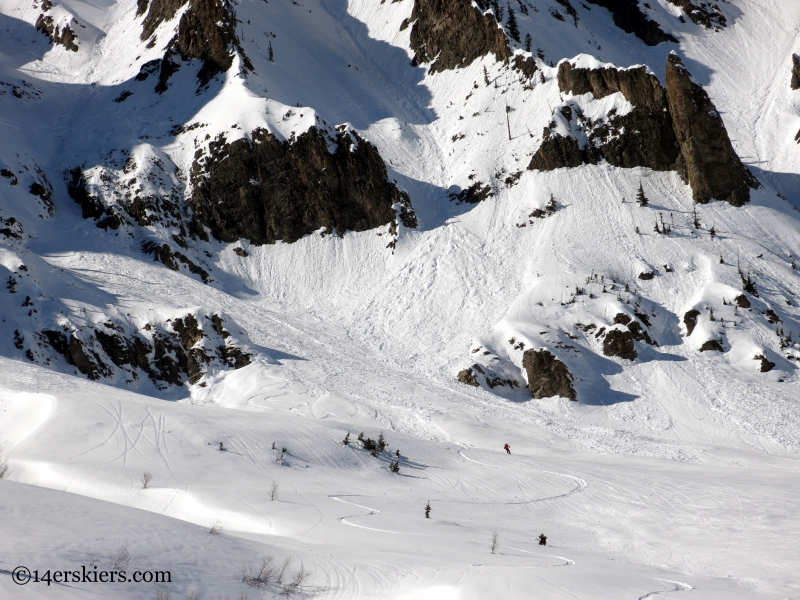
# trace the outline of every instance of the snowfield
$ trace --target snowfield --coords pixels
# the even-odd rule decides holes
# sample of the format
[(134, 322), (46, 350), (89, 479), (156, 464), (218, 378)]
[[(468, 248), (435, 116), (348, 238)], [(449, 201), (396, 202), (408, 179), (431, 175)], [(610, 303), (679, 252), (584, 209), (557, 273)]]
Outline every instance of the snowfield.
[[(543, 599), (775, 599), (800, 598), (800, 461), (800, 277), (795, 264), (800, 256), (800, 91), (790, 90), (792, 52), (800, 52), (800, 4), (791, 0), (733, 0), (720, 4), (728, 25), (718, 31), (695, 24), (668, 0), (651, 0), (647, 14), (680, 41), (650, 46), (620, 30), (604, 7), (574, 2), (578, 20), (552, 18), (566, 7), (560, 0), (531, 0), (529, 13), (516, 12), (522, 36), (530, 33), (537, 64), (530, 81), (489, 54), (459, 69), (428, 73), (428, 65), (412, 65), (409, 19), (415, 0), (240, 1), (235, 7), (240, 54), (204, 88), (196, 79), (200, 61), (182, 61), (163, 93), (155, 93), (156, 73), (139, 80), (145, 64), (163, 58), (187, 4), (145, 41), (135, 1), (58, 0), (48, 14), (75, 31), (77, 52), (51, 42), (35, 25), (44, 8), (37, 1), (0, 0), (0, 435), (0, 463), (9, 467), (0, 484), (0, 598), (279, 598), (430, 600)], [(190, 197), (194, 162), (222, 135), (230, 144), (262, 129), (290, 143), (314, 126), (323, 132), (353, 131), (378, 149), (392, 181), (409, 194), (420, 226), (395, 223), (360, 232), (314, 232), (291, 244), (189, 240), (184, 261), (172, 270), (143, 251), (144, 243), (170, 243), (186, 234), (166, 217), (134, 226), (98, 228), (66, 191), (72, 170), (79, 167), (105, 206), (120, 207), (127, 189), (178, 203)], [(588, 68), (645, 66), (662, 81), (669, 51), (676, 50), (722, 116), (735, 150), (761, 184), (744, 208), (718, 202), (698, 206), (676, 172), (595, 164), (544, 172), (527, 169), (546, 128), (587, 141), (560, 109), (572, 105), (593, 121), (634, 108), (620, 92), (598, 99), (561, 93), (556, 77), (560, 60)], [(117, 367), (93, 381), (45, 341), (42, 330), (149, 332), (196, 314), (207, 340), (249, 353), (247, 367), (215, 359), (192, 381), (173, 386)], [(40, 571), (119, 567), (122, 552), (127, 571), (171, 571), (170, 583), (16, 583), (11, 574), (17, 565)], [(548, 349), (568, 366), (578, 398), (531, 399), (522, 355), (526, 349)], [(620, 316), (643, 320), (654, 344), (636, 341), (636, 360), (605, 355), (600, 330), (624, 330)], [(507, 384), (463, 385), (456, 374), (474, 365)], [(478, 204), (459, 202), (456, 195), (478, 182), (490, 195)], [(388, 443), (375, 457), (357, 440), (358, 435)], [(276, 570), (265, 582), (252, 580), (265, 557)], [(758, 290), (736, 303), (749, 276)], [(215, 338), (210, 331), (214, 315), (226, 323)], [(553, 199), (556, 212), (535, 217)], [(700, 350), (715, 339), (723, 352)], [(640, 185), (650, 205), (636, 204)], [(697, 311), (691, 335), (685, 315)]]

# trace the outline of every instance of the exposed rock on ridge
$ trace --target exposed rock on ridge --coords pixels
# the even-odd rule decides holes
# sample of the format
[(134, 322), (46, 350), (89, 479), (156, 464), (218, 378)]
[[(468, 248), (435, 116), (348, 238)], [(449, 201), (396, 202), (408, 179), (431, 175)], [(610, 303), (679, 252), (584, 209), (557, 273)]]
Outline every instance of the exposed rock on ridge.
[(251, 363), (252, 354), (242, 349), (223, 325), (225, 320), (216, 314), (202, 316), (199, 321), (196, 315), (190, 313), (160, 326), (146, 325), (143, 331), (131, 331), (108, 320), (102, 327), (74, 329), (46, 329), (37, 334), (40, 341), (48, 345), (81, 373), (94, 380), (123, 376), (131, 382), (144, 374), (163, 390), (168, 385), (178, 386), (197, 383), (210, 368), (241, 368)]
[(564, 363), (547, 350), (535, 350), (531, 349), (525, 351), (523, 355), (523, 368), (526, 370), (529, 390), (534, 398), (539, 399), (557, 396), (576, 400), (577, 396), (572, 384), (574, 378)]
[[(210, 144), (210, 154), (195, 160), (192, 177), (196, 189), (190, 202), (195, 214), (195, 231), (200, 238), (204, 236), (203, 227), (208, 227), (214, 237), (222, 241), (231, 242), (244, 238), (255, 244), (273, 243), (279, 240), (291, 242), (322, 228), (344, 234), (346, 230), (361, 231), (392, 223), (398, 218), (406, 227), (416, 227), (417, 223), (408, 195), (389, 182), (386, 167), (376, 148), (355, 133), (341, 132), (335, 140), (325, 137), (319, 129), (311, 128), (292, 142), (282, 142), (263, 129), (252, 131), (252, 140), (241, 139), (229, 145), (222, 136)], [(328, 141), (336, 144), (333, 153), (328, 151)]]
[(498, 61), (507, 59), (512, 55), (505, 36), (492, 13), (483, 13), (468, 0), (415, 0), (413, 11), (408, 23), (413, 23), (410, 40), (411, 46), (415, 53), (413, 60), (414, 64), (432, 63), (429, 71), (435, 72), (467, 66), (477, 58), (493, 53)]
[(79, 48), (76, 42), (77, 37), (69, 24), (64, 25), (60, 27), (56, 24), (52, 16), (46, 14), (54, 6), (50, 0), (44, 0), (42, 7), (43, 11), (39, 16), (35, 24), (35, 28), (49, 37), (52, 43), (62, 45), (69, 51), (77, 52)]
[(680, 149), (680, 154), (676, 167), (681, 178), (691, 186), (695, 202), (707, 203), (713, 198), (724, 200), (735, 206), (741, 206), (749, 201), (749, 189), (759, 187), (758, 182), (743, 164), (734, 151), (721, 117), (705, 91), (695, 82), (678, 56), (671, 53), (668, 58), (666, 77), (667, 95), (675, 133)]
[(800, 89), (800, 58), (797, 54), (793, 54), (792, 57), (793, 64), (791, 81), (790, 85), (792, 90)]
[(702, 25), (707, 28), (721, 28), (726, 26), (727, 21), (717, 4), (703, 0), (668, 0), (672, 4), (681, 8), (686, 15), (696, 24)]
[(169, 43), (166, 54), (161, 62), (159, 80), (156, 90), (161, 93), (166, 90), (168, 78), (180, 67), (176, 60), (177, 56), (184, 60), (197, 59), (202, 61), (202, 66), (197, 76), (201, 85), (207, 84), (214, 76), (229, 69), (233, 63), (234, 50), (238, 51), (244, 62), (245, 68), (252, 69), (252, 65), (244, 54), (236, 34), (236, 19), (232, 4), (226, 0), (138, 0), (137, 16), (146, 15), (143, 21), (141, 37), (143, 41), (150, 38), (161, 23), (171, 20), (183, 6), (190, 2), (179, 22), (177, 33)]
[[(721, 118), (702, 87), (695, 83), (679, 58), (672, 53), (668, 60), (666, 89), (643, 67), (628, 69), (593, 69), (577, 68), (566, 61), (559, 66), (558, 80), (561, 91), (577, 95), (591, 93), (598, 99), (620, 91), (634, 107), (630, 113), (618, 116), (610, 114), (608, 122), (586, 130), (588, 141), (582, 149), (576, 138), (550, 134), (549, 128), (545, 129), (543, 142), (531, 161), (529, 168), (543, 170), (597, 163), (603, 158), (616, 167), (647, 167), (659, 171), (676, 170), (692, 188), (695, 202), (706, 203), (712, 198), (728, 201), (735, 206), (741, 206), (749, 200), (749, 189), (758, 187), (758, 182), (741, 162), (733, 149)], [(572, 107), (564, 106), (560, 111), (569, 122), (572, 118)]]
[(602, 6), (612, 13), (615, 25), (627, 33), (632, 33), (648, 45), (653, 46), (665, 42), (679, 42), (675, 37), (663, 31), (658, 23), (650, 19), (640, 9), (637, 0), (586, 0), (591, 4)]

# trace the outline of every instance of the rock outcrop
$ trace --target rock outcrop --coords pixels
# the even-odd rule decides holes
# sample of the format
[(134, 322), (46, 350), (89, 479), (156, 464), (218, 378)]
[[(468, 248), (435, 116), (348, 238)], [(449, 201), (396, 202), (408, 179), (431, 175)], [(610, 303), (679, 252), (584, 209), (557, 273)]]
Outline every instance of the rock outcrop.
[[(578, 95), (590, 93), (597, 99), (619, 92), (634, 106), (626, 115), (609, 112), (607, 122), (592, 122), (578, 115), (577, 125), (587, 138), (583, 148), (575, 137), (551, 133), (555, 120), (544, 131), (542, 144), (532, 158), (528, 169), (548, 170), (596, 163), (603, 159), (615, 166), (624, 168), (645, 167), (660, 171), (675, 170), (691, 186), (696, 203), (707, 203), (712, 197), (740, 206), (749, 200), (749, 189), (758, 187), (758, 182), (741, 162), (733, 149), (721, 118), (702, 87), (695, 83), (678, 57), (672, 53), (668, 59), (666, 88), (644, 67), (625, 69), (604, 68), (596, 69), (578, 68), (567, 62), (561, 62), (558, 73), (558, 83), (562, 92)], [(573, 113), (580, 108), (566, 105), (559, 110), (571, 127)]]
[(475, 374), (472, 368), (468, 368), (463, 370), (458, 373), (457, 378), (459, 382), (469, 386), (478, 387), (479, 383)]
[(36, 334), (42, 343), (48, 345), (81, 373), (94, 380), (123, 376), (130, 383), (144, 374), (160, 388), (197, 383), (210, 368), (240, 368), (249, 365), (253, 355), (242, 348), (224, 327), (225, 320), (216, 314), (200, 316), (190, 313), (161, 325), (146, 325), (143, 330), (132, 331), (119, 324), (108, 321), (102, 326), (70, 329), (46, 329)]
[[(35, 28), (49, 37), (52, 43), (64, 46), (67, 50), (78, 52), (79, 48), (77, 44), (77, 36), (71, 27), (71, 23), (59, 24), (54, 20), (53, 16), (47, 14), (53, 7), (51, 0), (44, 0), (42, 6), (43, 11), (38, 17), (35, 24)], [(72, 23), (75, 22), (73, 18)]]
[(686, 15), (693, 23), (701, 25), (707, 28), (721, 29), (726, 26), (727, 21), (717, 4), (704, 0), (667, 0), (672, 4), (681, 8)]
[(155, 89), (160, 93), (167, 89), (167, 80), (179, 67), (176, 59), (179, 55), (182, 60), (197, 59), (203, 62), (197, 76), (201, 86), (206, 84), (216, 75), (226, 71), (232, 66), (234, 51), (239, 52), (246, 68), (253, 69), (241, 47), (236, 34), (236, 19), (233, 7), (227, 0), (138, 0), (137, 16), (145, 15), (140, 36), (143, 41), (151, 38), (160, 24), (172, 20), (184, 5), (190, 4), (181, 17), (176, 35), (172, 38), (160, 66), (159, 82)]
[(711, 339), (703, 343), (699, 350), (700, 352), (711, 351), (724, 352), (724, 348), (721, 343), (721, 342), (715, 339)]
[(564, 363), (547, 350), (535, 350), (531, 349), (525, 351), (523, 355), (523, 368), (526, 370), (529, 390), (534, 398), (539, 399), (557, 396), (576, 400), (577, 396), (572, 384), (574, 378)]
[(679, 176), (692, 187), (695, 203), (707, 203), (713, 198), (727, 201), (734, 206), (741, 206), (749, 201), (750, 189), (758, 188), (758, 182), (742, 163), (733, 148), (720, 115), (702, 87), (694, 81), (679, 57), (671, 53), (668, 58), (666, 76), (667, 96), (675, 133), (680, 149), (680, 155), (676, 165)]
[(792, 54), (792, 73), (790, 85), (791, 89), (794, 90), (800, 89), (800, 57), (796, 54)]
[(606, 8), (612, 13), (615, 25), (627, 33), (633, 33), (647, 45), (654, 46), (664, 42), (679, 42), (675, 37), (663, 31), (658, 23), (650, 19), (640, 8), (637, 0), (586, 0), (591, 4), (597, 5)]
[(683, 321), (687, 329), (687, 337), (691, 335), (695, 328), (697, 324), (697, 319), (701, 313), (694, 309), (693, 309), (686, 312), (684, 316)]
[(411, 48), (415, 52), (413, 64), (431, 63), (430, 73), (467, 66), (476, 59), (491, 53), (500, 61), (510, 58), (512, 54), (503, 31), (499, 26), (493, 14), (489, 13), (485, 14), (469, 0), (415, 0), (411, 17), (404, 25), (413, 24), (410, 38)]
[[(195, 160), (192, 174), (195, 190), (189, 203), (194, 213), (193, 231), (202, 238), (206, 226), (217, 240), (233, 242), (243, 238), (254, 244), (274, 243), (279, 240), (290, 243), (323, 227), (329, 232), (363, 231), (399, 221), (409, 228), (417, 224), (408, 195), (389, 181), (385, 165), (376, 148), (355, 133), (341, 132), (336, 139), (326, 137), (321, 130), (311, 128), (292, 142), (279, 140), (266, 130), (256, 128), (249, 139), (241, 139), (230, 144), (221, 136), (210, 144), (209, 154)], [(332, 153), (328, 151), (328, 142), (336, 145)]]
[(605, 335), (603, 342), (603, 353), (607, 356), (614, 356), (633, 361), (637, 358), (638, 355), (635, 346), (633, 333), (630, 330), (626, 331), (619, 329), (611, 329)]

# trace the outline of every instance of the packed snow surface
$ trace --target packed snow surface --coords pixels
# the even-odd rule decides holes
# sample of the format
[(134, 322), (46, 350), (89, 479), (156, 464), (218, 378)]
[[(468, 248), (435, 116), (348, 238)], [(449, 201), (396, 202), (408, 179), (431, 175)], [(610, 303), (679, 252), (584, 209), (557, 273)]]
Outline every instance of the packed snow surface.
[[(254, 70), (244, 74), (238, 53), (230, 70), (198, 90), (197, 64), (183, 63), (163, 94), (153, 92), (155, 76), (136, 82), (141, 66), (162, 56), (184, 10), (160, 25), (148, 49), (134, 2), (57, 1), (52, 15), (71, 19), (80, 50), (71, 52), (33, 29), (42, 6), (23, 0), (0, 0), (0, 161), (14, 176), (0, 178), (0, 223), (15, 234), (0, 237), (0, 361), (0, 456), (10, 467), (0, 486), (0, 598), (161, 598), (272, 598), (287, 592), (323, 599), (727, 599), (800, 597), (800, 491), (798, 377), (800, 214), (799, 92), (790, 91), (791, 52), (800, 52), (800, 5), (790, 0), (722, 2), (729, 26), (717, 32), (678, 19), (679, 9), (666, 0), (650, 0), (649, 14), (681, 42), (650, 47), (617, 29), (608, 10), (573, 2), (580, 20), (551, 18), (563, 2), (536, 0), (518, 24), (544, 54), (532, 83), (488, 56), (460, 69), (432, 74), (410, 62), (408, 18), (414, 1), (334, 0), (273, 1), (240, 0), (237, 33)], [(184, 197), (195, 154), (222, 134), (230, 143), (262, 128), (287, 141), (314, 126), (328, 132), (350, 128), (379, 148), (392, 180), (409, 193), (421, 226), (400, 229), (394, 249), (389, 227), (338, 236), (309, 235), (293, 244), (204, 243), (186, 252), (212, 274), (209, 283), (165, 267), (140, 251), (142, 239), (171, 240), (169, 228), (103, 230), (84, 218), (61, 180), (68, 170), (82, 165), (91, 183), (115, 189), (137, 180), (147, 194)], [(675, 47), (721, 113), (735, 149), (762, 184), (742, 209), (720, 202), (693, 207), (691, 191), (675, 173), (594, 165), (543, 173), (526, 169), (552, 119), (566, 133), (559, 107), (569, 104), (593, 120), (632, 109), (619, 92), (602, 99), (562, 94), (555, 79), (560, 59), (590, 68), (647, 66), (662, 82), (667, 53)], [(98, 326), (108, 320), (140, 327), (197, 311), (225, 315), (233, 337), (252, 345), (255, 362), (238, 370), (210, 371), (194, 385), (160, 389), (148, 381), (89, 381), (57, 355), (46, 365), (27, 361), (15, 331), (31, 343), (35, 327)], [(111, 568), (123, 547), (130, 556), (129, 570), (170, 570), (172, 583), (14, 583), (10, 573), (20, 564), (39, 571)], [(579, 399), (530, 399), (520, 345), (551, 350), (568, 363)], [(637, 361), (603, 356), (595, 331), (614, 327), (617, 314), (645, 314), (657, 346), (637, 342)], [(456, 381), (457, 372), (476, 363), (520, 386), (470, 387)], [(242, 580), (266, 558), (289, 567), (261, 588)], [(478, 205), (460, 204), (450, 197), (478, 181), (493, 194)], [(742, 290), (740, 271), (754, 276), (759, 292), (748, 310), (733, 303)], [(383, 432), (388, 448), (374, 457), (356, 441), (361, 432), (376, 441)], [(553, 197), (558, 210), (544, 219), (529, 217)], [(711, 339), (721, 339), (724, 353), (699, 351)], [(700, 314), (690, 336), (683, 319), (690, 309)], [(51, 201), (28, 192), (36, 182), (52, 193)], [(311, 574), (296, 591), (289, 587), (301, 568)], [(646, 209), (634, 203), (640, 185), (651, 202)], [(657, 222), (672, 226), (669, 237), (652, 232)], [(762, 373), (758, 355), (776, 364)]]

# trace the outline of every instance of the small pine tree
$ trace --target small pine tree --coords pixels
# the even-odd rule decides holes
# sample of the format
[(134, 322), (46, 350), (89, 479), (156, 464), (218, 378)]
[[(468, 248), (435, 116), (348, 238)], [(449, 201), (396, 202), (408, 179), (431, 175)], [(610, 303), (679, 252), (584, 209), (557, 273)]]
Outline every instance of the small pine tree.
[(487, 69), (485, 65), (484, 64), (483, 71), (483, 72), (485, 84), (488, 88), (490, 81)]
[(358, 435), (357, 439), (358, 441), (363, 443), (364, 439), (364, 433), (362, 432)]
[(509, 34), (514, 41), (520, 44), (520, 33), (517, 22), (515, 14), (513, 9), (509, 3), (507, 6), (508, 15), (507, 22), (507, 27)]
[(531, 52), (532, 44), (532, 39), (530, 33), (527, 33), (525, 39), (524, 45), (525, 49), (527, 52)]
[(658, 221), (655, 221), (654, 232), (658, 234), (660, 234), (662, 233), (659, 227)]
[(716, 237), (716, 233), (715, 228), (712, 224), (712, 226), (709, 231), (709, 233), (712, 239)]
[(645, 196), (641, 182), (640, 181), (640, 186), (636, 198), (637, 203), (642, 207), (648, 206), (649, 202), (648, 198)]
[(544, 62), (545, 56), (543, 49), (539, 47), (538, 49), (537, 47), (537, 57)]
[(381, 432), (379, 436), (379, 438), (377, 442), (377, 446), (378, 452), (383, 452), (387, 445), (383, 432)]
[(399, 462), (395, 461), (391, 462), (389, 468), (390, 472), (395, 473), (399, 473), (400, 468), (399, 467)]
[(724, 264), (724, 261), (722, 256), (720, 255), (719, 263), (722, 264)]
[(550, 199), (545, 207), (545, 212), (549, 215), (554, 215), (557, 210), (557, 206), (556, 202), (552, 193)]
[(342, 443), (346, 446), (349, 446), (350, 442), (350, 432), (348, 431)]
[(539, 545), (546, 545), (547, 543), (547, 538), (544, 534), (540, 534), (539, 539)]
[(268, 47), (268, 58), (270, 62), (274, 62), (274, 54), (272, 45), (270, 40)]
[(425, 509), (425, 516), (426, 518), (430, 518), (431, 507), (429, 501), (427, 502)]
[(635, 229), (636, 234), (640, 234), (640, 230), (638, 226), (636, 226)]
[(695, 229), (699, 229), (700, 227), (700, 223), (695, 206), (693, 206), (693, 225)]

